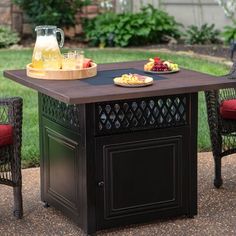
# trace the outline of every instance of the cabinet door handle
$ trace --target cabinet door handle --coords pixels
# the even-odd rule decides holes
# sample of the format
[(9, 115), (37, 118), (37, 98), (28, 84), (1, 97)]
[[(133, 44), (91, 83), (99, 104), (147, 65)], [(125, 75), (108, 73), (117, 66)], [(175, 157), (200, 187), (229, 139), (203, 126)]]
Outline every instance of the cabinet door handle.
[(98, 181), (98, 186), (101, 187), (105, 186), (104, 185), (104, 181), (100, 181), (99, 183)]

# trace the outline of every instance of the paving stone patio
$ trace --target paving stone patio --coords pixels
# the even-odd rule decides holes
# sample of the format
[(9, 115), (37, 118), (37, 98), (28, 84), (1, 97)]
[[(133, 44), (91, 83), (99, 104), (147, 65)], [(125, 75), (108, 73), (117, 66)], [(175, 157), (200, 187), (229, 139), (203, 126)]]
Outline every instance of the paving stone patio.
[[(111, 236), (115, 235), (122, 236), (172, 236), (176, 235), (181, 236), (223, 236), (236, 236), (236, 154), (223, 159), (223, 173), (224, 183), (223, 188), (218, 190), (214, 188), (212, 183), (213, 171), (213, 162), (211, 153), (201, 153), (197, 156), (199, 161), (198, 168), (198, 215), (193, 219), (188, 219), (183, 217), (171, 219), (159, 220), (150, 223), (128, 226), (128, 227), (109, 230), (98, 232), (97, 236)], [(11, 235), (73, 235), (80, 236), (84, 235), (81, 229), (75, 225), (73, 221), (64, 216), (52, 207), (48, 208), (43, 208), (40, 198), (40, 189), (39, 168), (23, 169), (23, 189), (24, 211), (24, 218), (16, 221), (12, 215), (12, 188), (5, 186), (0, 186), (0, 236)]]

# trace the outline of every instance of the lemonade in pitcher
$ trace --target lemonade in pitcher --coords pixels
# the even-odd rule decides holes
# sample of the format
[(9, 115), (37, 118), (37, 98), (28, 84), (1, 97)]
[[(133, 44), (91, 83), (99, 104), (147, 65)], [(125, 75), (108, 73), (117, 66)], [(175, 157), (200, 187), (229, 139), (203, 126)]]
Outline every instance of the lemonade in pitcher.
[[(35, 45), (32, 58), (32, 67), (38, 69), (60, 69), (62, 64), (62, 60), (60, 50), (58, 46), (62, 47), (64, 43), (64, 32), (60, 29), (55, 26), (50, 26), (44, 25), (46, 26), (37, 26), (35, 29), (36, 33), (37, 31), (37, 36)], [(62, 34), (61, 35), (61, 41), (59, 46), (56, 35), (58, 33)]]

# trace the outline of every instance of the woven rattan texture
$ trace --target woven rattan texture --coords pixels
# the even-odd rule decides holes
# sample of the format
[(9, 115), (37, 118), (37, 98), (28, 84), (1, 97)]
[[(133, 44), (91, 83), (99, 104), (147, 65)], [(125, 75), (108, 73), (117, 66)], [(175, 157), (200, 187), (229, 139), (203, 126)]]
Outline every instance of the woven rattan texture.
[[(214, 184), (218, 189), (222, 185), (223, 181), (222, 182), (221, 169), (221, 158), (231, 154), (236, 153), (236, 120), (223, 119), (220, 114), (220, 105), (223, 101), (231, 99), (236, 99), (236, 90), (233, 88), (226, 89), (206, 91), (205, 93), (207, 109), (209, 129), (210, 129), (210, 135), (212, 147), (212, 151), (215, 163), (215, 175)], [(228, 79), (236, 79), (236, 65), (235, 63), (229, 75), (227, 75)]]
[(207, 109), (208, 115), (208, 119), (210, 131), (213, 153), (214, 154), (221, 157), (226, 155), (231, 154), (236, 152), (236, 120), (230, 120), (222, 119), (220, 112), (220, 103), (225, 100), (232, 99), (236, 99), (236, 91), (232, 88), (228, 89), (223, 89), (215, 91), (208, 91), (205, 93), (206, 97)]
[(19, 182), (21, 182), (21, 159), (20, 152), (21, 146), (22, 112), (22, 99), (18, 98), (13, 98), (11, 99), (0, 99), (0, 124), (11, 124), (14, 128), (14, 141), (13, 145), (5, 146), (0, 148), (0, 183), (3, 183), (11, 185), (18, 185)]
[(23, 214), (22, 199), (22, 186), (21, 163), (21, 153), (22, 131), (22, 98), (9, 98), (7, 99), (0, 99), (0, 124), (9, 124), (13, 126), (13, 145), (0, 146), (0, 184), (5, 184), (13, 187), (14, 203), (14, 214), (17, 218), (21, 218)]
[(188, 109), (189, 99), (188, 95), (174, 95), (176, 96), (153, 97), (120, 101), (108, 102), (100, 103), (96, 104), (96, 110), (97, 134), (106, 134), (120, 132), (124, 132), (130, 130), (138, 130), (158, 128), (175, 127), (184, 125), (188, 124)]

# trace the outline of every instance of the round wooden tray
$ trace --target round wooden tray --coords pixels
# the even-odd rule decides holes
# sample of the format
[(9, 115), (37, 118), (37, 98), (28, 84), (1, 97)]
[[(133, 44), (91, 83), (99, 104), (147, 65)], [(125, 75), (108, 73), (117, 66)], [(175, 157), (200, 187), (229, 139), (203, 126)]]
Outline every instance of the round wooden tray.
[(31, 63), (29, 64), (28, 64), (26, 68), (27, 70), (27, 76), (34, 78), (40, 79), (55, 80), (72, 80), (89, 78), (97, 75), (97, 64), (93, 63), (91, 63), (92, 66), (88, 68), (81, 69), (67, 70), (59, 69), (61, 70), (49, 70), (37, 69), (33, 68)]

